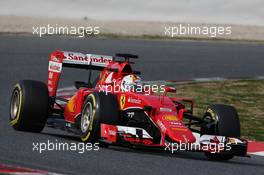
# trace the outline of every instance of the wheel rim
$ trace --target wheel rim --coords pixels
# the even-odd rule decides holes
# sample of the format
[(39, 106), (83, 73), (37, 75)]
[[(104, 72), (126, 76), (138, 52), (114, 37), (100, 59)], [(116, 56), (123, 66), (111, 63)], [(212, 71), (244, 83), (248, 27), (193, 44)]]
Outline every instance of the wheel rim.
[(92, 115), (93, 107), (92, 109), (92, 105), (89, 101), (85, 106), (83, 111), (84, 111), (82, 116), (81, 123), (81, 130), (84, 134), (88, 129), (90, 124), (90, 122)]
[(11, 110), (10, 108), (11, 112), (10, 110), (11, 114), (11, 118), (12, 120), (16, 118), (19, 110), (17, 109), (19, 109), (20, 101), (20, 94), (18, 90), (15, 90), (12, 96), (11, 103)]
[[(207, 132), (208, 133), (203, 133), (205, 134), (216, 134), (217, 132), (217, 131), (215, 126), (213, 132), (211, 129), (212, 127), (217, 125), (217, 120), (214, 120), (211, 115), (207, 114), (208, 115), (204, 116), (203, 120), (208, 123), (206, 124)], [(208, 132), (209, 130), (211, 132), (209, 133)], [(211, 133), (212, 132), (214, 133)]]
[(204, 115), (204, 120), (208, 122), (208, 123), (213, 121), (212, 117), (208, 115), (206, 115), (205, 117)]

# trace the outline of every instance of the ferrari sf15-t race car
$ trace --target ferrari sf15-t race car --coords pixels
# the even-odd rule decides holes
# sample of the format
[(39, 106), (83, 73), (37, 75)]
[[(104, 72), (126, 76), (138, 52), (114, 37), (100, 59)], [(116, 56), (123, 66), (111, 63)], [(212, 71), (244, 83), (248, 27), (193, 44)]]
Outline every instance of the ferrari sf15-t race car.
[[(147, 87), (146, 89), (139, 76), (140, 72), (132, 69), (130, 60), (138, 58), (136, 55), (128, 54), (116, 54), (116, 56), (110, 56), (61, 51), (55, 51), (50, 54), (48, 72), (48, 79), (46, 83), (30, 80), (23, 80), (18, 82), (14, 87), (12, 94), (10, 106), (10, 123), (15, 130), (34, 132), (41, 132), (45, 126), (66, 130), (78, 135), (83, 142), (99, 143), (101, 146), (116, 145), (138, 147), (162, 148), (173, 152), (178, 150), (195, 151), (204, 152), (209, 159), (216, 160), (227, 160), (237, 156), (247, 156), (247, 141), (240, 138), (240, 124), (238, 115), (236, 109), (231, 106), (220, 104), (213, 104), (208, 106), (204, 115), (200, 117), (193, 115), (193, 101), (189, 99), (175, 97), (176, 88), (163, 85), (159, 88), (160, 92), (158, 94), (153, 88)], [(75, 90), (64, 90), (64, 93), (58, 93), (58, 86), (63, 67), (68, 67), (88, 70), (87, 76), (88, 82), (75, 81)], [(98, 78), (91, 82), (91, 75), (94, 70), (100, 71)]]

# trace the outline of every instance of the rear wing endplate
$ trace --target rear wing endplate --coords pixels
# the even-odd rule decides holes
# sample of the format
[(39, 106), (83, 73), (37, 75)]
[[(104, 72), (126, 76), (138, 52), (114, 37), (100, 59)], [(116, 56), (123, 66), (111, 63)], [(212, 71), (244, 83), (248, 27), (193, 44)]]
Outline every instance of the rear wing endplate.
[(103, 70), (107, 65), (113, 61), (113, 57), (111, 56), (92, 54), (85, 54), (76, 52), (62, 51), (55, 51), (50, 54), (48, 72), (48, 80), (47, 85), (48, 83), (49, 96), (52, 97), (56, 96), (56, 93), (58, 85), (59, 80), (62, 70), (63, 67), (68, 67), (84, 69), (99, 70)]

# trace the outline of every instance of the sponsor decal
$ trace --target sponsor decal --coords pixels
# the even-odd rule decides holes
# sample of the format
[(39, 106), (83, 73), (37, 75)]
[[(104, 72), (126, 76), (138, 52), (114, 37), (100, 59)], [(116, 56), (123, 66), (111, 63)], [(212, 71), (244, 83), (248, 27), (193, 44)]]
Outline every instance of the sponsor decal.
[(53, 55), (51, 57), (51, 61), (57, 62), (61, 62), (59, 61), (61, 60)]
[(168, 121), (177, 121), (180, 120), (176, 117), (178, 116), (169, 115), (165, 116), (164, 115), (164, 119)]
[(60, 73), (62, 69), (62, 63), (55, 62), (53, 61), (49, 61), (49, 71), (54, 72)]
[(122, 94), (120, 98), (120, 106), (121, 110), (124, 109), (125, 103), (125, 99), (126, 101), (125, 95)]
[(128, 100), (128, 102), (137, 104), (141, 104), (142, 101), (139, 99), (135, 99), (131, 97), (129, 97)]
[(163, 112), (172, 112), (172, 109), (170, 108), (160, 108), (160, 111)]
[(95, 55), (90, 55), (91, 64), (93, 65), (100, 66), (105, 66), (110, 63), (112, 62), (112, 58), (111, 56)]
[(71, 52), (64, 52), (65, 57), (64, 58), (63, 62), (65, 63), (76, 64), (83, 64), (88, 65), (90, 64), (96, 66), (100, 66), (105, 67), (108, 63), (112, 62), (112, 58), (113, 59), (111, 56), (97, 55), (93, 54), (89, 54), (85, 55), (86, 54)]
[(116, 131), (114, 130), (109, 129), (108, 131), (108, 135), (112, 136), (116, 136)]
[(53, 72), (49, 72), (48, 78), (51, 79), (53, 78)]
[(128, 119), (129, 118), (133, 118), (135, 114), (135, 112), (127, 112)]
[(161, 130), (164, 132), (166, 131), (166, 128), (163, 123), (159, 120), (158, 119), (157, 123)]
[(106, 140), (112, 142), (116, 142), (117, 136), (116, 138), (117, 132), (117, 128), (114, 126), (113, 125), (101, 124), (101, 137), (105, 138)]
[(180, 122), (176, 121), (171, 121), (170, 124), (173, 125), (182, 126), (184, 125)]
[(187, 128), (176, 128), (174, 127), (170, 129), (173, 129), (171, 130), (178, 131), (187, 131)]
[(68, 53), (66, 59), (71, 60), (80, 61), (89, 62), (89, 58), (85, 55), (80, 53)]
[(171, 128), (176, 128), (174, 127), (179, 128), (186, 128), (184, 124), (182, 122), (178, 121), (170, 121), (169, 123)]
[(184, 128), (182, 129), (187, 128), (185, 126), (181, 125), (176, 125), (178, 126), (174, 125), (169, 125), (170, 128)]

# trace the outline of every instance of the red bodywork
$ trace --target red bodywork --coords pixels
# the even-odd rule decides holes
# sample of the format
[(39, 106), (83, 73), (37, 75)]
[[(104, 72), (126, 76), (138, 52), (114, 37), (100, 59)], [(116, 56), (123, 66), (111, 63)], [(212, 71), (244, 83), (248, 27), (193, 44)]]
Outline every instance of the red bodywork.
[[(158, 143), (154, 143), (152, 138), (146, 133), (147, 136), (142, 138), (132, 137), (130, 133), (123, 132), (122, 139), (133, 144), (139, 144), (147, 146), (165, 146), (167, 142), (186, 143), (192, 143), (199, 142), (196, 135), (183, 123), (184, 114), (187, 110), (182, 102), (189, 103), (191, 112), (193, 107), (193, 101), (186, 99), (181, 99), (167, 96), (167, 92), (174, 93), (177, 91), (173, 88), (164, 86), (163, 92), (158, 95), (151, 90), (147, 94), (146, 89), (143, 93), (129, 92), (121, 92), (113, 88), (121, 84), (122, 78), (126, 75), (134, 73), (129, 62), (120, 62), (114, 61), (110, 56), (90, 55), (86, 55), (79, 53), (59, 51), (54, 51), (50, 56), (49, 60), (48, 85), (49, 95), (51, 98), (56, 97), (57, 90), (60, 77), (64, 64), (69, 64), (81, 66), (86, 66), (90, 65), (97, 66), (96, 68), (101, 67), (100, 77), (95, 87), (91, 88), (82, 87), (77, 90), (62, 90), (66, 95), (61, 96), (57, 94), (58, 97), (62, 97), (68, 100), (63, 106), (64, 110), (64, 120), (70, 124), (74, 124), (76, 122), (76, 118), (81, 114), (84, 103), (84, 101), (89, 94), (95, 91), (103, 91), (108, 90), (108, 93), (116, 94), (119, 104), (120, 112), (132, 108), (144, 109), (146, 107), (151, 107), (151, 110), (145, 110), (146, 117), (148, 117), (158, 129), (160, 133), (160, 139)], [(117, 141), (117, 134), (120, 129), (133, 131), (133, 128), (122, 128), (122, 126), (118, 126), (105, 124), (101, 123), (101, 138), (109, 142), (116, 143)], [(56, 108), (56, 104), (54, 104), (54, 108)]]
[[(114, 87), (121, 86), (121, 81), (124, 76), (133, 73), (131, 66), (128, 62), (118, 62), (110, 61), (100, 74), (100, 78), (97, 84), (94, 88), (81, 88), (75, 92), (75, 93), (69, 100), (64, 109), (64, 116), (66, 121), (71, 123), (75, 123), (75, 118), (81, 113), (84, 101), (87, 96), (94, 91), (102, 91), (108, 88), (108, 92), (111, 93), (116, 94), (120, 105), (120, 110), (125, 110), (129, 108), (144, 108), (144, 106), (151, 106), (152, 110), (146, 113), (160, 130), (162, 134), (161, 144), (164, 145), (165, 143), (165, 136), (169, 137), (175, 142), (185, 142), (192, 143), (196, 141), (196, 140), (192, 133), (184, 124), (182, 120), (183, 118), (183, 113), (186, 109), (183, 107), (177, 110), (176, 109), (175, 101), (185, 99), (179, 99), (167, 97), (166, 94), (172, 88), (164, 88), (163, 94), (159, 96), (155, 95), (151, 90), (148, 94), (144, 93), (126, 92), (121, 92), (116, 88), (114, 91)], [(49, 69), (48, 84), (49, 94), (51, 97), (56, 95), (57, 89), (62, 67), (55, 64), (55, 63), (62, 64), (64, 59), (67, 59), (69, 53), (64, 52), (60, 51), (54, 51), (50, 56), (49, 62), (55, 62), (53, 65), (49, 64)], [(88, 59), (78, 54), (74, 54), (71, 58), (78, 60), (86, 60)], [(107, 77), (112, 74), (111, 81), (115, 83), (106, 82)], [(108, 70), (118, 70), (114, 72)], [(189, 102), (192, 104), (192, 101)]]

